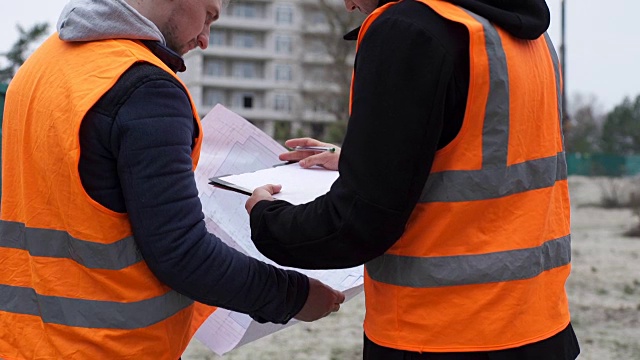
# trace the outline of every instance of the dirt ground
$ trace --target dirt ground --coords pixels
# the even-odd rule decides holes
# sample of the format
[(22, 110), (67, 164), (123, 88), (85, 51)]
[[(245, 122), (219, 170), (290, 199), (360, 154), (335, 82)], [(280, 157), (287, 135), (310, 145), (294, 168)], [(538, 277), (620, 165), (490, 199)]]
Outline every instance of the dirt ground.
[[(628, 209), (605, 209), (591, 205), (599, 203), (602, 193), (614, 189), (622, 194), (631, 191), (630, 182), (640, 184), (640, 179), (630, 179), (624, 184), (612, 183), (605, 180), (582, 177), (569, 177), (572, 206), (572, 258), (573, 270), (567, 284), (573, 323), (581, 348), (580, 360), (640, 360), (640, 238), (623, 237), (624, 232), (639, 223), (639, 219)], [(362, 357), (362, 322), (364, 315), (364, 295), (359, 295), (344, 305), (339, 312), (317, 322), (299, 324), (232, 351), (224, 356), (217, 356), (194, 339), (183, 356), (184, 360), (354, 360)]]

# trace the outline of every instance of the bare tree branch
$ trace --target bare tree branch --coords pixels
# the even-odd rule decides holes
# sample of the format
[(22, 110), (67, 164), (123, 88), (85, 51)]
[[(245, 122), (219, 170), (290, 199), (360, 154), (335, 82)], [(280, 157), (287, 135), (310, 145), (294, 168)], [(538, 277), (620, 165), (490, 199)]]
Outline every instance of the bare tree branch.
[(321, 109), (332, 117), (335, 121), (324, 134), (323, 140), (341, 143), (349, 115), (349, 96), (351, 77), (353, 69), (353, 57), (355, 53), (355, 41), (343, 41), (343, 35), (354, 29), (362, 23), (364, 15), (357, 13), (350, 13), (345, 10), (342, 1), (322, 0), (315, 0), (305, 3), (305, 9), (310, 12), (317, 11), (321, 13), (325, 19), (328, 28), (324, 31), (310, 32), (304, 35), (304, 44), (320, 44), (325, 53), (321, 60), (310, 63), (303, 62), (304, 72), (308, 76), (314, 72), (322, 75), (310, 80), (318, 85), (311, 89), (302, 89), (307, 105), (315, 109)]

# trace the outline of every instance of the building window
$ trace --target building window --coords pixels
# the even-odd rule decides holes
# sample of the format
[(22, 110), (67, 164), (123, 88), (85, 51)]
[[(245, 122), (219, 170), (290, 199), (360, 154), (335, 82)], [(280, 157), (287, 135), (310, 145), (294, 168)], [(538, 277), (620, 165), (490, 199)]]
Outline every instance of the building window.
[(223, 91), (222, 90), (209, 88), (205, 88), (203, 94), (203, 105), (206, 106), (214, 106), (219, 103), (224, 105), (225, 101), (225, 95)]
[(290, 6), (278, 6), (276, 10), (276, 23), (279, 24), (292, 24), (293, 22), (293, 8)]
[(253, 108), (253, 96), (249, 95), (244, 95), (242, 99), (242, 107), (245, 108)]
[(313, 111), (316, 112), (326, 112), (326, 107), (324, 103), (314, 103), (313, 106)]
[(292, 79), (292, 70), (291, 65), (285, 64), (277, 64), (275, 68), (275, 77), (276, 81), (291, 81)]
[(257, 106), (257, 102), (256, 95), (252, 92), (241, 92), (237, 93), (234, 93), (233, 98), (233, 102), (232, 106), (236, 108), (248, 109), (252, 109)]
[(259, 13), (258, 11), (257, 4), (253, 3), (234, 3), (231, 12), (233, 16), (245, 18), (257, 18)]
[(275, 49), (277, 53), (284, 53), (288, 54), (292, 53), (292, 39), (290, 36), (278, 35), (275, 39)]
[(312, 40), (308, 43), (307, 48), (308, 52), (313, 54), (320, 55), (326, 54), (328, 53), (326, 44), (323, 41), (319, 40)]
[(319, 100), (315, 101), (312, 102), (311, 108), (314, 112), (321, 113), (326, 113), (328, 109), (328, 108), (327, 104), (323, 101)]
[(209, 45), (216, 46), (222, 46), (226, 44), (226, 32), (223, 30), (215, 29), (211, 29), (210, 34), (209, 41)]
[(206, 59), (204, 65), (204, 71), (205, 75), (219, 77), (221, 77), (225, 76), (225, 66), (224, 61), (217, 59)]
[(244, 93), (240, 95), (238, 99), (238, 106), (245, 109), (250, 109), (254, 107), (254, 94), (248, 93)]
[(275, 94), (274, 101), (274, 108), (276, 111), (289, 112), (291, 111), (291, 96), (286, 94)]
[(258, 65), (253, 62), (239, 61), (233, 64), (233, 76), (238, 78), (253, 79), (259, 77), (258, 69)]
[(321, 11), (314, 11), (310, 16), (310, 23), (313, 25), (319, 25), (326, 24), (327, 22), (325, 14)]
[(319, 83), (326, 82), (327, 80), (327, 72), (325, 68), (323, 67), (315, 67), (308, 69), (305, 73), (308, 80)]
[(235, 47), (246, 48), (253, 48), (258, 47), (259, 41), (258, 43), (258, 38), (256, 33), (246, 32), (236, 32), (233, 36), (233, 44)]

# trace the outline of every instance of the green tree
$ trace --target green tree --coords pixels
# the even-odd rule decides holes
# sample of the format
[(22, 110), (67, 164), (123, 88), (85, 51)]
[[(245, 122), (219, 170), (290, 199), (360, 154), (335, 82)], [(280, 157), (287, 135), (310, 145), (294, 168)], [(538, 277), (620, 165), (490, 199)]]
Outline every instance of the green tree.
[(19, 33), (19, 38), (8, 52), (0, 54), (2, 56), (6, 59), (8, 63), (6, 67), (0, 68), (0, 82), (9, 82), (14, 76), (19, 67), (24, 63), (29, 54), (29, 50), (31, 45), (39, 40), (48, 33), (49, 23), (39, 23), (26, 30), (22, 26), (18, 25), (16, 26)]
[(603, 152), (614, 154), (623, 155), (640, 154), (640, 94), (633, 101), (626, 97), (622, 103), (614, 108), (607, 116), (602, 131), (601, 143)]
[(587, 98), (581, 95), (576, 95), (572, 102), (573, 105), (570, 111), (569, 121), (565, 128), (565, 145), (567, 152), (574, 153), (594, 153), (600, 151), (602, 126), (604, 119), (604, 115), (596, 108), (597, 100), (592, 96)]

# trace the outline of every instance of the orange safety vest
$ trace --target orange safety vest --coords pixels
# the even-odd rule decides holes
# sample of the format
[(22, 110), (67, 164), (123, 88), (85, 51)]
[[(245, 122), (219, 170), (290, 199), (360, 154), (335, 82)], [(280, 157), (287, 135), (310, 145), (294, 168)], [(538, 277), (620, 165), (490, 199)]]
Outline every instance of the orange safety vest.
[[(470, 35), (470, 84), (464, 121), (458, 136), (447, 146), (437, 152), (428, 181), (400, 239), (384, 254), (365, 265), (366, 315), (364, 325), (365, 332), (372, 341), (386, 347), (419, 352), (461, 352), (497, 350), (517, 347), (549, 338), (565, 328), (570, 320), (565, 284), (570, 271), (570, 207), (560, 111), (561, 83), (557, 57), (547, 34), (534, 41), (517, 39), (480, 16), (445, 1), (419, 0), (444, 18), (465, 25)], [(372, 22), (395, 3), (390, 3), (378, 9), (365, 20), (358, 38), (358, 45)]]
[[(160, 282), (150, 271), (136, 246), (128, 216), (111, 211), (92, 200), (82, 186), (78, 170), (80, 154), (79, 133), (81, 122), (90, 108), (111, 88), (124, 72), (137, 62), (149, 62), (175, 76), (171, 70), (140, 42), (127, 40), (111, 40), (76, 43), (62, 42), (55, 33), (27, 60), (9, 86), (5, 105), (2, 150), (3, 181), (0, 223), (0, 359), (178, 359), (201, 323), (216, 308), (196, 303)], [(200, 133), (192, 153), (194, 169), (198, 159), (202, 140), (200, 120), (191, 100), (193, 113)]]

